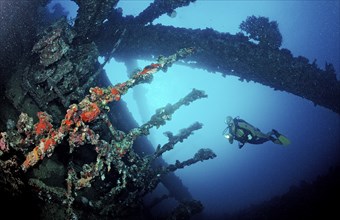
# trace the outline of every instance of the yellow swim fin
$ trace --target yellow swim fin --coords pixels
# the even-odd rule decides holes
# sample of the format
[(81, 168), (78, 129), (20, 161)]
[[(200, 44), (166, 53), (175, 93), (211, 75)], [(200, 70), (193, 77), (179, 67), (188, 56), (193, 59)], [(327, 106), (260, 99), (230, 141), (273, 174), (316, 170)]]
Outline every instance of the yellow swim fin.
[(281, 134), (280, 134), (278, 138), (278, 139), (281, 143), (282, 145), (286, 145), (285, 146), (290, 144), (291, 142), (288, 138)]

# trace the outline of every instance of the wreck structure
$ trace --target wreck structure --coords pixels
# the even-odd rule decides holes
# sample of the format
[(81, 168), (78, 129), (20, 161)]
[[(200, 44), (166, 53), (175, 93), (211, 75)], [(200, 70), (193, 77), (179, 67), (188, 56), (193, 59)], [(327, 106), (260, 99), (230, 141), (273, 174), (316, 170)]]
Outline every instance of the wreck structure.
[[(32, 0), (34, 1), (3, 2), (1, 6), (7, 20), (2, 19), (0, 41), (1, 46), (0, 87), (2, 106), (0, 113), (0, 167), (0, 193), (9, 200), (3, 207), (17, 206), (28, 208), (27, 215), (43, 219), (52, 214), (62, 218), (117, 219), (126, 219), (138, 216), (147, 219), (151, 214), (143, 202), (143, 196), (154, 189), (161, 182), (170, 193), (157, 201), (170, 197), (178, 200), (179, 206), (164, 219), (187, 219), (204, 208), (201, 203), (195, 200), (173, 171), (198, 162), (214, 158), (215, 154), (209, 149), (203, 148), (190, 159), (170, 165), (160, 158), (163, 154), (204, 126), (198, 122), (181, 130), (179, 134), (167, 133), (168, 143), (155, 147), (145, 138), (150, 128), (162, 126), (178, 108), (206, 96), (203, 91), (195, 89), (184, 98), (157, 111), (148, 122), (140, 126), (135, 121), (120, 97), (135, 84), (149, 82), (153, 73), (164, 71), (180, 58), (186, 65), (228, 75), (238, 76), (241, 80), (252, 81), (297, 95), (338, 113), (340, 112), (340, 86), (331, 63), (322, 69), (304, 57), (293, 57), (289, 50), (280, 48), (282, 37), (268, 19), (251, 17), (240, 26), (249, 35), (220, 33), (212, 29), (196, 30), (151, 24), (155, 19), (165, 13), (172, 13), (176, 8), (187, 6), (196, 0), (156, 0), (137, 16), (124, 16), (116, 7), (118, 0), (97, 1), (93, 0), (73, 0), (79, 7), (77, 16), (74, 21), (68, 21), (65, 17), (49, 13), (46, 8), (49, 0)], [(151, 64), (130, 77), (128, 81), (112, 86), (102, 68), (112, 58), (126, 62), (138, 59), (150, 60)], [(271, 38), (265, 38), (254, 30), (256, 21), (273, 26)], [(103, 64), (98, 61), (99, 55), (105, 58)], [(258, 45), (249, 39), (258, 40)]]

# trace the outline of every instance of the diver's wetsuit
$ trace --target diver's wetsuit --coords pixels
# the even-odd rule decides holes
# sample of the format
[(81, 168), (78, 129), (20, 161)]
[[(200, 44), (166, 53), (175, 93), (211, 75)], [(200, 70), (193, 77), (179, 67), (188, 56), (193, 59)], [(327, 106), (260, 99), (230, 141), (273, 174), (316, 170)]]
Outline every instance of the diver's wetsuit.
[(231, 135), (232, 133), (234, 139), (238, 141), (239, 148), (243, 147), (245, 143), (256, 144), (261, 144), (268, 141), (271, 141), (275, 143), (278, 139), (271, 136), (273, 133), (276, 137), (277, 136), (276, 132), (271, 132), (267, 134), (263, 134), (258, 128), (256, 128), (245, 121), (241, 119), (237, 118), (234, 118), (233, 121), (235, 127), (233, 130), (230, 126), (229, 131)]

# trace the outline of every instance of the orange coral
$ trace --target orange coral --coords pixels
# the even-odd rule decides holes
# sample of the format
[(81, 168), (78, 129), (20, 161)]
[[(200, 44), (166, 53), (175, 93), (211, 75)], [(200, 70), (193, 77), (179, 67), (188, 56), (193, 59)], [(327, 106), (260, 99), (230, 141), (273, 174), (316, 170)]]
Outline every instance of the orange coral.
[[(65, 117), (62, 121), (60, 127), (56, 130), (53, 129), (51, 116), (44, 112), (38, 112), (39, 122), (34, 125), (34, 130), (33, 135), (40, 136), (35, 138), (35, 140), (40, 140), (40, 143), (30, 152), (26, 155), (26, 159), (22, 165), (22, 169), (25, 171), (30, 167), (35, 165), (38, 161), (43, 159), (46, 155), (48, 156), (52, 155), (53, 151), (57, 144), (61, 142), (63, 138), (68, 136), (70, 144), (75, 143), (81, 145), (83, 140), (90, 141), (92, 145), (97, 145), (99, 143), (98, 136), (93, 131), (84, 129), (86, 126), (83, 122), (90, 122), (96, 119), (100, 114), (101, 110), (109, 110), (107, 103), (114, 101), (119, 101), (122, 95), (126, 93), (128, 89), (146, 80), (147, 76), (167, 67), (177, 60), (186, 56), (193, 52), (193, 48), (186, 48), (179, 51), (175, 54), (167, 58), (162, 59), (159, 63), (149, 65), (140, 72), (136, 74), (130, 79), (123, 83), (115, 85), (114, 87), (103, 88), (95, 87), (90, 89), (91, 95), (87, 96), (78, 104), (72, 104), (67, 111)], [(128, 151), (130, 147), (118, 147), (116, 153), (122, 158)], [(6, 143), (2, 133), (0, 139), (0, 149), (6, 149)], [(85, 176), (80, 184), (82, 186), (91, 180), (88, 176)], [(80, 130), (81, 136), (75, 136), (74, 140), (71, 135)], [(30, 134), (30, 127), (28, 121), (28, 131)], [(110, 122), (109, 126), (112, 131), (112, 125)], [(98, 145), (95, 151), (99, 151)], [(68, 187), (72, 187), (71, 186), (68, 182)], [(25, 140), (21, 140), (21, 142), (25, 142)]]
[(82, 121), (86, 122), (90, 122), (94, 120), (100, 114), (100, 110), (97, 104), (95, 103), (89, 103), (89, 105), (84, 108), (82, 114), (80, 116), (82, 120)]
[[(79, 120), (78, 118), (75, 122), (75, 118), (74, 116), (75, 114), (78, 110), (78, 106), (76, 104), (72, 104), (74, 105), (71, 105), (69, 109), (68, 109), (64, 119), (62, 122), (62, 125), (66, 125), (67, 129), (69, 129), (71, 125), (72, 125), (78, 121)], [(63, 130), (62, 133), (64, 133)]]
[(152, 63), (151, 65), (147, 66), (139, 73), (138, 74), (142, 75), (144, 74), (155, 73), (161, 65), (159, 64), (154, 64)]
[(111, 93), (114, 97), (114, 100), (117, 101), (121, 100), (120, 99), (120, 95), (121, 97), (119, 90), (115, 88), (113, 88), (111, 89)]
[(24, 171), (28, 169), (30, 167), (37, 163), (41, 158), (42, 160), (41, 155), (42, 157), (41, 150), (40, 152), (39, 146), (36, 146), (33, 150), (26, 155), (26, 159), (22, 165), (23, 166), (21, 166)]
[(52, 146), (53, 148), (56, 143), (54, 139), (50, 137), (51, 138), (43, 139), (42, 140), (44, 143), (44, 150), (45, 152), (48, 151)]
[[(26, 159), (22, 165), (22, 169), (25, 170), (34, 165), (40, 160), (41, 160), (45, 157), (46, 153), (46, 152), (50, 152), (54, 150), (54, 148), (56, 145), (57, 144), (55, 140), (56, 136), (56, 132), (52, 131), (50, 136), (46, 138), (41, 139), (39, 145), (38, 145), (30, 152), (26, 155)], [(50, 156), (48, 153), (47, 156)]]
[(99, 96), (102, 96), (104, 93), (103, 89), (98, 87), (95, 87), (90, 89), (90, 93), (93, 93)]
[(40, 134), (48, 133), (52, 128), (53, 127), (51, 123), (50, 124), (51, 119), (51, 116), (44, 112), (38, 112), (37, 115), (39, 119), (39, 122), (36, 124), (35, 125), (34, 129), (37, 135), (42, 135)]

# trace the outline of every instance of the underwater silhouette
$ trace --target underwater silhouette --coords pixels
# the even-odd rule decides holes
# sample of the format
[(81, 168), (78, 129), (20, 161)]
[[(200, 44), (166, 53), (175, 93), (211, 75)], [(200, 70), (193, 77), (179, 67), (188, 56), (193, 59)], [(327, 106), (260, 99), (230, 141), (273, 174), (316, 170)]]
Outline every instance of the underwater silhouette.
[(264, 133), (259, 129), (250, 124), (244, 120), (238, 117), (232, 118), (231, 116), (227, 116), (225, 122), (228, 126), (223, 132), (224, 137), (228, 140), (231, 145), (235, 139), (238, 141), (238, 146), (241, 150), (245, 143), (256, 144), (262, 144), (268, 141), (271, 141), (276, 144), (282, 145), (286, 145), (290, 144), (289, 139), (284, 136), (274, 129), (268, 133)]

